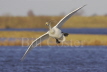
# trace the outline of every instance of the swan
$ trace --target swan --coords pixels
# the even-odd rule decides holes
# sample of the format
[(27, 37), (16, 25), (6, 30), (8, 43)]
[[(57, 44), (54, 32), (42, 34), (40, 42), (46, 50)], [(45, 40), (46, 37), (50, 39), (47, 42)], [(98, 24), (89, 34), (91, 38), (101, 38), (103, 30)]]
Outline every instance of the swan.
[(52, 28), (50, 23), (46, 22), (46, 24), (49, 28), (49, 31), (44, 34), (32, 42), (31, 44), (26, 51), (21, 59), (22, 60), (23, 60), (28, 52), (33, 48), (34, 48), (43, 41), (49, 38), (50, 37), (55, 38), (56, 39), (56, 43), (59, 43), (65, 41), (65, 37), (68, 36), (68, 33), (63, 33), (60, 29), (63, 24), (74, 14), (79, 10), (85, 6), (87, 5), (84, 5), (71, 12), (64, 17)]

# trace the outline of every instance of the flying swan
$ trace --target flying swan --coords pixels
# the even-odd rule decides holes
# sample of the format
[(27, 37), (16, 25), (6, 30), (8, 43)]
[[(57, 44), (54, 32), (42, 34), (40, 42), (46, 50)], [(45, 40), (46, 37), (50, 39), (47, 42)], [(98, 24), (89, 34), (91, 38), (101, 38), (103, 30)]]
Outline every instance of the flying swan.
[(26, 55), (31, 49), (35, 47), (43, 41), (50, 37), (55, 38), (56, 39), (56, 43), (59, 43), (65, 41), (65, 37), (68, 36), (68, 33), (63, 33), (60, 29), (63, 24), (74, 14), (79, 10), (85, 6), (87, 6), (85, 5), (83, 6), (82, 6), (73, 11), (68, 14), (57, 23), (55, 27), (54, 25), (53, 29), (50, 24), (47, 22), (46, 21), (46, 25), (49, 27), (49, 31), (44, 34), (32, 42), (30, 46), (29, 46), (27, 50), (21, 59), (22, 61), (24, 59)]

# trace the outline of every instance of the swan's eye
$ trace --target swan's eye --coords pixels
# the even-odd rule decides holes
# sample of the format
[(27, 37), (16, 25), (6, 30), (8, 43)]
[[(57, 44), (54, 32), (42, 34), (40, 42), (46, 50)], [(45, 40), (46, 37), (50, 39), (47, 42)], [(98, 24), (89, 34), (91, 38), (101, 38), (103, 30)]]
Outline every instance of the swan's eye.
[(49, 26), (47, 25), (49, 25), (47, 21), (45, 25)]

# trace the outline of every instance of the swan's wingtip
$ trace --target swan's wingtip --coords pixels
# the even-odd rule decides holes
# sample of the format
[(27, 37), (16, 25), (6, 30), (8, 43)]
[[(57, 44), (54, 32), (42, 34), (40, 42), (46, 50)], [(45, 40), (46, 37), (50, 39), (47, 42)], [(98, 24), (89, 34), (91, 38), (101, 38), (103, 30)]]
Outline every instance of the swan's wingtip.
[(86, 6), (87, 6), (87, 4), (83, 5)]
[(23, 61), (25, 57), (24, 56), (19, 60)]
[(86, 4), (82, 6), (80, 7), (82, 8), (86, 6), (88, 5)]
[(25, 59), (21, 58), (20, 61), (23, 61)]

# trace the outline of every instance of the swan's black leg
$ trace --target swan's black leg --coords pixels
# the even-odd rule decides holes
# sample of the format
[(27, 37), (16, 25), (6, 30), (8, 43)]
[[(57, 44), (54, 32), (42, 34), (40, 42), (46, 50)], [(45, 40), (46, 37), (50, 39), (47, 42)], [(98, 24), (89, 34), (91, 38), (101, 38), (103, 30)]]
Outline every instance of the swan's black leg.
[(68, 33), (64, 33), (64, 36), (68, 36), (69, 34)]
[(64, 33), (62, 32), (65, 37), (69, 35), (68, 33)]
[(56, 38), (56, 43), (60, 43), (61, 42), (57, 39)]

